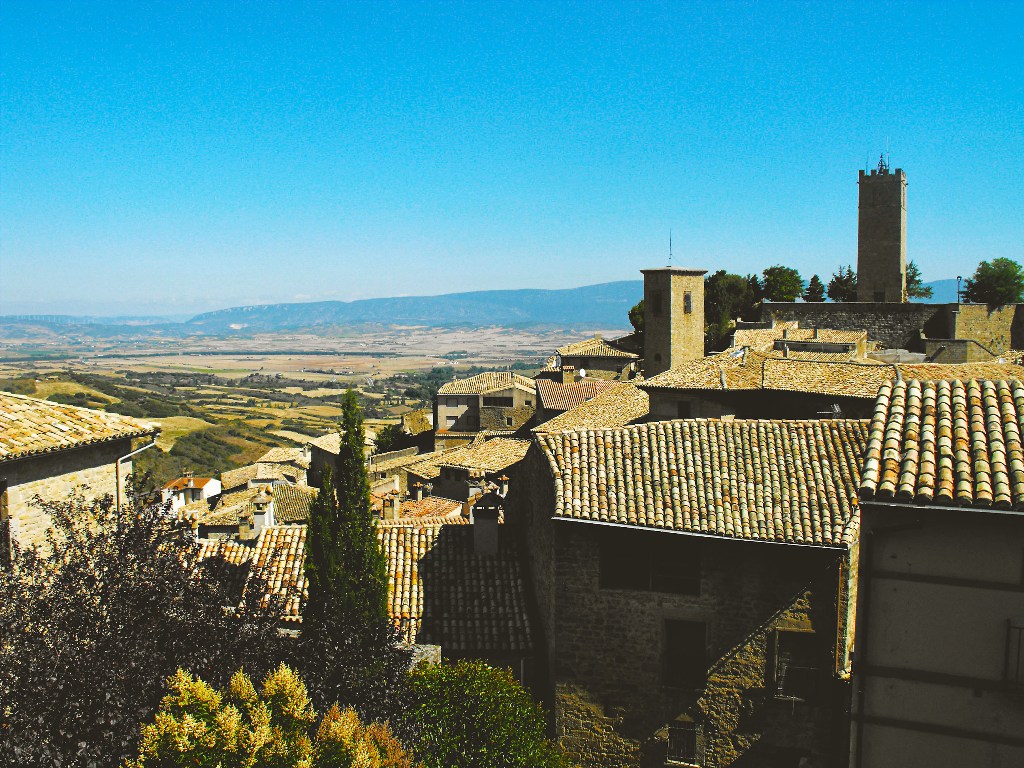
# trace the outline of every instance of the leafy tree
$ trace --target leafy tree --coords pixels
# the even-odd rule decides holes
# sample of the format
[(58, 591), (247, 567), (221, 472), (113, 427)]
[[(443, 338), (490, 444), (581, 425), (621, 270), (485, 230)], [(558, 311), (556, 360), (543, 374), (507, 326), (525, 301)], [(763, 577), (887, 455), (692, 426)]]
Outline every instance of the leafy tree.
[(385, 724), (362, 725), (355, 710), (330, 707), (317, 726), (317, 716), (302, 680), (289, 667), (282, 665), (267, 676), (259, 693), (247, 675), (239, 670), (232, 678), (226, 690), (220, 691), (180, 669), (168, 682), (170, 692), (163, 700), (153, 722), (143, 726), (137, 759), (126, 764), (125, 768), (165, 768), (204, 765), (231, 768), (412, 768), (412, 759)]
[(705, 279), (705, 346), (709, 351), (719, 349), (732, 328), (734, 319), (751, 315), (756, 304), (755, 292), (748, 278), (719, 270)]
[[(0, 740), (0, 765), (115, 766), (132, 752), (141, 721), (151, 715), (161, 700), (163, 681), (179, 667), (217, 682), (226, 681), (225, 671), (245, 667), (260, 674), (275, 667), (282, 651), (277, 631), (282, 602), (250, 601), (230, 613), (224, 607), (238, 605), (240, 595), (231, 588), (233, 567), (220, 559), (198, 561), (199, 546), (190, 529), (161, 507), (125, 504), (119, 522), (109, 497), (88, 501), (79, 493), (59, 502), (36, 501), (53, 522), (45, 546), (12, 549), (12, 568), (0, 570)], [(261, 579), (254, 573), (253, 589), (261, 589)]]
[(403, 678), (410, 654), (397, 646), (397, 636), (388, 613), (388, 568), (376, 531), (376, 520), (370, 508), (369, 486), (363, 457), (364, 431), (362, 416), (355, 393), (348, 389), (342, 402), (341, 445), (335, 472), (325, 470), (322, 488), (311, 508), (308, 525), (305, 568), (308, 596), (303, 612), (303, 628), (300, 653), (303, 674), (318, 703), (335, 701), (356, 706), (372, 719), (383, 719), (394, 713), (401, 696)]
[(803, 293), (803, 282), (797, 270), (792, 268), (777, 265), (765, 269), (762, 274), (762, 286), (764, 298), (770, 301), (783, 302), (792, 302)]
[(836, 302), (852, 302), (857, 300), (857, 275), (848, 264), (846, 267), (840, 266), (835, 274), (833, 274), (827, 288), (827, 294), (829, 298)]
[(979, 264), (973, 277), (966, 280), (963, 296), (967, 302), (987, 304), (991, 306), (1003, 306), (1022, 302), (1024, 295), (1024, 269), (1016, 262), (1007, 258), (995, 258), (991, 262), (983, 261)]
[(906, 278), (906, 289), (908, 298), (912, 299), (917, 298), (931, 298), (933, 294), (933, 288), (924, 285), (922, 279), (919, 267), (912, 261), (907, 263)]
[(376, 453), (384, 453), (405, 448), (412, 447), (416, 444), (415, 438), (404, 430), (401, 424), (388, 424), (378, 431), (374, 443)]
[(642, 299), (630, 309), (628, 313), (628, 318), (639, 341), (643, 342), (644, 330), (644, 299)]
[(418, 726), (417, 755), (427, 768), (561, 768), (566, 762), (558, 747), (546, 739), (543, 712), (507, 670), (493, 668), (479, 661), (462, 661), (452, 665), (442, 665), (418, 669), (411, 674), (413, 694), (409, 715)]
[(815, 303), (824, 302), (825, 298), (825, 287), (816, 273), (810, 280), (802, 296), (806, 302)]

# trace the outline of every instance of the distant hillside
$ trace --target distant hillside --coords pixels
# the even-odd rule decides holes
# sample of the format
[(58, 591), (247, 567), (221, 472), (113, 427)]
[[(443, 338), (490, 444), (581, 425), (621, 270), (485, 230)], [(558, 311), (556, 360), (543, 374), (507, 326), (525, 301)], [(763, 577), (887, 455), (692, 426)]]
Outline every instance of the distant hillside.
[(957, 283), (956, 279), (946, 279), (931, 282), (924, 284), (928, 287), (931, 287), (933, 291), (933, 296), (927, 299), (919, 300), (928, 303), (955, 303), (957, 300)]
[(369, 324), (451, 326), (488, 326), (547, 325), (628, 328), (627, 312), (643, 295), (642, 280), (615, 282), (570, 289), (550, 290), (533, 289), (481, 291), (433, 296), (396, 297), (342, 302), (338, 301), (265, 305), (233, 308), (200, 314), (188, 321), (189, 326), (204, 333), (263, 332), (290, 329)]

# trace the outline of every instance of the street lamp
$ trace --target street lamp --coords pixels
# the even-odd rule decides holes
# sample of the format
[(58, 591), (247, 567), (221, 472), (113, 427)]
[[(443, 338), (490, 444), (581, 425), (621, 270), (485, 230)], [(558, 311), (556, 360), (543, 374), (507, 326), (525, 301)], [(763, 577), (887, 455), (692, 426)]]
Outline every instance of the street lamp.
[(958, 275), (956, 278), (957, 282), (957, 303), (959, 308), (961, 301), (961, 286), (962, 276)]

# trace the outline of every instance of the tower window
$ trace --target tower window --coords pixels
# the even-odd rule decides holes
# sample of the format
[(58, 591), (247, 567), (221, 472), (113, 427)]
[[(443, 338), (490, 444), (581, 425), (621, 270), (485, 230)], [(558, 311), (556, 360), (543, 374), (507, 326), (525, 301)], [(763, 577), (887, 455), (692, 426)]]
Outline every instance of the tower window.
[(688, 314), (692, 313), (692, 292), (684, 292), (684, 313)]

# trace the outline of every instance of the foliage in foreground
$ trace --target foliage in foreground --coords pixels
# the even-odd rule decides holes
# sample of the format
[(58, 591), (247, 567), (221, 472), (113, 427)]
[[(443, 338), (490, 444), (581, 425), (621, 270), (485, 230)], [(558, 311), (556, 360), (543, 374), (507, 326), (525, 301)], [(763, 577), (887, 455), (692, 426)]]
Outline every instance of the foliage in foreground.
[(508, 670), (494, 668), (477, 661), (462, 661), (455, 664), (421, 668), (411, 673), (412, 703), (409, 715), (415, 723), (417, 736), (417, 755), (427, 768), (562, 768), (567, 764), (558, 747), (545, 738), (544, 713)]
[(76, 494), (61, 502), (36, 502), (51, 517), (53, 526), (47, 544), (37, 549), (12, 548), (12, 569), (0, 569), (0, 731), (0, 765), (113, 766), (133, 752), (140, 722), (152, 715), (163, 694), (163, 681), (180, 667), (220, 685), (231, 671), (244, 666), (260, 675), (277, 666), (280, 648), (276, 628), (281, 606), (277, 601), (227, 612), (223, 606), (238, 604), (228, 564), (220, 559), (206, 561), (199, 579), (198, 546), (190, 530), (160, 507), (124, 506), (119, 525), (109, 497), (91, 501)]
[(135, 768), (207, 765), (236, 768), (412, 768), (412, 759), (384, 723), (362, 724), (354, 710), (331, 706), (319, 721), (302, 680), (289, 667), (282, 665), (267, 676), (259, 693), (246, 673), (237, 672), (223, 692), (180, 669), (168, 682), (171, 691), (163, 700), (153, 722), (143, 727), (137, 760), (128, 763), (126, 768)]

